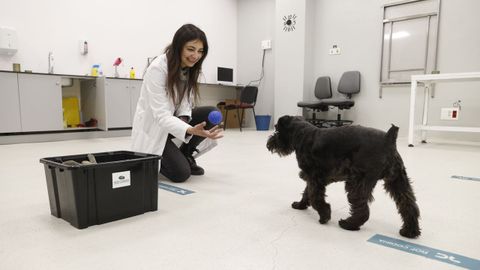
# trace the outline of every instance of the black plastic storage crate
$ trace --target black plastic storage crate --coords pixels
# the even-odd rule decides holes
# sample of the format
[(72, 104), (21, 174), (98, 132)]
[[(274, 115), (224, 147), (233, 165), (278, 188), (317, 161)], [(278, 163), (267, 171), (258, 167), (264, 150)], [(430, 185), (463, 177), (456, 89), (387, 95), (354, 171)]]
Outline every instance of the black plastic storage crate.
[[(80, 229), (93, 225), (100, 224), (133, 216), (147, 212), (157, 210), (158, 194), (158, 161), (161, 157), (157, 155), (126, 151), (117, 151), (88, 154), (43, 158), (39, 161), (44, 164), (51, 214), (67, 221), (74, 226)], [(90, 164), (82, 164), (82, 162), (88, 161), (92, 154), (98, 163)]]

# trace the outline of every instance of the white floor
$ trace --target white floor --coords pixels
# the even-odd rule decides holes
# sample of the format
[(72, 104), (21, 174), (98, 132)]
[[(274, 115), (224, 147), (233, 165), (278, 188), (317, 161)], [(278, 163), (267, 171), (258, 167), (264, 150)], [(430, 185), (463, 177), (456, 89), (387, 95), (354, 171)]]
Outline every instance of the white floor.
[(326, 225), (319, 224), (317, 214), (310, 208), (304, 211), (293, 210), (290, 206), (291, 202), (300, 198), (304, 185), (298, 177), (298, 170), (294, 156), (281, 158), (268, 152), (265, 145), (269, 132), (228, 130), (217, 148), (199, 159), (198, 163), (206, 169), (206, 176), (193, 177), (184, 183), (173, 185), (196, 192), (185, 196), (159, 189), (158, 211), (80, 230), (50, 214), (44, 170), (38, 159), (46, 157), (129, 149), (129, 137), (23, 144), (0, 145), (0, 269), (209, 269), (295, 269), (462, 269), (456, 266), (368, 242), (369, 237), (379, 234), (480, 260), (480, 182), (451, 179), (452, 175), (480, 177), (480, 145), (434, 143), (408, 148), (405, 138), (399, 138), (398, 146), (414, 186), (421, 212), (422, 236), (414, 241), (398, 235), (401, 223), (393, 202), (383, 191), (382, 184), (377, 185), (370, 220), (357, 232), (344, 231), (337, 225), (338, 220), (348, 215), (348, 207), (342, 183), (334, 184), (327, 188), (328, 200), (332, 206), (332, 220)]

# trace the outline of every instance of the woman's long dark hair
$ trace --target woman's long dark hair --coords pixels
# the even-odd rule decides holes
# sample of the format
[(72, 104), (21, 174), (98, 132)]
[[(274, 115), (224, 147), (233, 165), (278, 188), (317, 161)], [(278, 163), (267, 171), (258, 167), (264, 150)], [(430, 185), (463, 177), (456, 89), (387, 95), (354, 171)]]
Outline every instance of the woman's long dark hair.
[(194, 102), (196, 103), (199, 97), (199, 93), (198, 78), (201, 71), (202, 64), (208, 53), (208, 45), (206, 36), (204, 32), (193, 24), (185, 24), (177, 30), (173, 38), (172, 42), (165, 50), (168, 66), (167, 90), (175, 104), (177, 99), (179, 104), (184, 96), (176, 97), (174, 87), (179, 85), (181, 69), (181, 57), (184, 45), (189, 41), (200, 40), (203, 44), (203, 52), (202, 56), (194, 66), (190, 68), (187, 74), (186, 89), (183, 94), (190, 98), (192, 90), (194, 94)]

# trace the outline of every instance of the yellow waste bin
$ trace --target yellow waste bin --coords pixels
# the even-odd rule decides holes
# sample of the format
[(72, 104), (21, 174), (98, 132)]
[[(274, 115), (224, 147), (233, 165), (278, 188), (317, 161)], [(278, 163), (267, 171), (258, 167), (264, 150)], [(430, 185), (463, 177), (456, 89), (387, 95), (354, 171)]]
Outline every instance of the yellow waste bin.
[(80, 124), (80, 117), (79, 102), (77, 97), (64, 97), (62, 100), (63, 114), (64, 122), (66, 122), (67, 126), (70, 127), (77, 127), (78, 124)]

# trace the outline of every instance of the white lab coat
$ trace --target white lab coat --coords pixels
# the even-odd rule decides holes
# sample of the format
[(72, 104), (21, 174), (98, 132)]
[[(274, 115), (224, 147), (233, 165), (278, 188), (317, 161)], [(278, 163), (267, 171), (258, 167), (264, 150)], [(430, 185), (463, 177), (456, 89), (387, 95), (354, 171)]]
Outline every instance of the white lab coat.
[[(148, 68), (145, 74), (133, 122), (132, 135), (132, 151), (162, 155), (168, 135), (171, 134), (182, 142), (187, 143), (192, 136), (185, 132), (191, 126), (177, 117), (179, 116), (187, 116), (191, 120), (192, 106), (191, 102), (194, 97), (188, 98), (186, 94), (175, 112), (175, 103), (167, 93), (167, 76), (168, 72), (167, 63), (167, 56), (164, 54), (155, 59)], [(206, 138), (197, 148), (202, 153), (206, 152), (216, 145), (216, 141)]]

